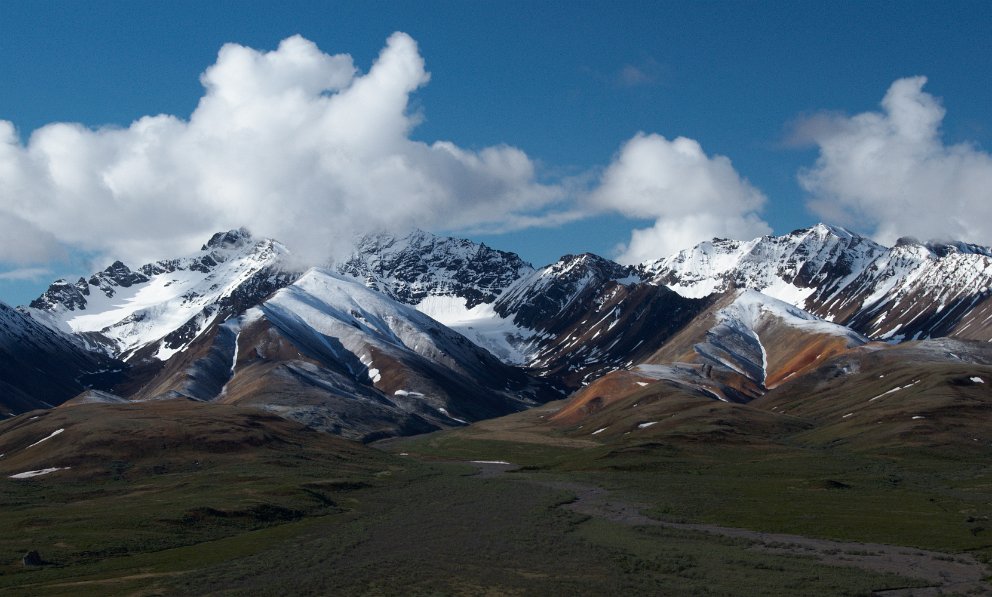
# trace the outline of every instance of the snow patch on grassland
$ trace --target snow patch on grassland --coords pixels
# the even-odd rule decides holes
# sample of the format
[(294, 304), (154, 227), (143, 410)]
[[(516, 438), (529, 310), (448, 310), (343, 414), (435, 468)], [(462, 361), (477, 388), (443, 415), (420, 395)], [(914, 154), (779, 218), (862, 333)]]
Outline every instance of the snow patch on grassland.
[(30, 471), (9, 475), (9, 478), (14, 479), (25, 479), (48, 474), (61, 470), (66, 470), (72, 467), (54, 467), (43, 469)]
[(26, 449), (36, 446), (64, 432), (64, 428), (60, 428), (51, 433), (50, 435), (26, 447)]
[(916, 380), (911, 383), (907, 385), (903, 386), (896, 387), (889, 390), (868, 400), (871, 402), (888, 395), (903, 389), (909, 388), (918, 384), (921, 380)]

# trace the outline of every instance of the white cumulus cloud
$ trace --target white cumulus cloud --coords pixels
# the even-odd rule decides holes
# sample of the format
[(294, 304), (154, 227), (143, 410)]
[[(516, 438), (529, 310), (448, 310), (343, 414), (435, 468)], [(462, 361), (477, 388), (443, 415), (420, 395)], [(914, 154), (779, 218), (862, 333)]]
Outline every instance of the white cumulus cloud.
[(538, 183), (534, 163), (519, 149), (501, 145), (469, 151), (444, 140), (429, 144), (412, 140), (409, 135), (422, 116), (409, 110), (410, 95), (430, 80), (414, 39), (395, 32), (367, 73), (360, 73), (348, 54), (329, 55), (299, 35), (283, 40), (275, 51), (264, 52), (228, 43), (201, 77), (205, 92), (191, 116), (148, 115), (123, 128), (88, 128), (78, 124), (52, 123), (37, 130), (22, 144), (11, 122), (0, 121), (0, 261), (22, 265), (47, 261), (68, 249), (140, 261), (183, 253), (197, 247), (215, 231), (246, 226), (258, 235), (277, 237), (312, 261), (325, 260), (349, 246), (355, 234), (373, 230), (415, 226), (444, 230), (538, 219), (542, 209), (562, 198), (561, 187)]
[(800, 182), (811, 195), (810, 208), (825, 219), (851, 225), (872, 232), (879, 241), (889, 243), (904, 235), (915, 236), (923, 240), (949, 238), (987, 244), (992, 242), (992, 155), (970, 144), (947, 145), (941, 140), (940, 126), (946, 113), (939, 99), (923, 91), (926, 77), (897, 79), (890, 87), (881, 103), (882, 111), (862, 113), (854, 116), (820, 115), (813, 120), (814, 126), (799, 126), (806, 139), (819, 147), (819, 156), (814, 166), (800, 173)]
[(765, 196), (737, 173), (729, 159), (723, 156), (708, 156), (697, 141), (682, 137), (670, 140), (658, 135), (641, 133), (629, 140), (603, 174), (599, 184), (588, 197), (588, 202), (593, 208), (616, 211), (629, 217), (656, 220), (652, 227), (633, 231), (629, 242), (622, 250), (618, 259), (625, 263), (637, 263), (660, 258), (714, 237), (729, 238), (750, 238), (769, 233), (771, 229), (758, 213), (766, 201)]

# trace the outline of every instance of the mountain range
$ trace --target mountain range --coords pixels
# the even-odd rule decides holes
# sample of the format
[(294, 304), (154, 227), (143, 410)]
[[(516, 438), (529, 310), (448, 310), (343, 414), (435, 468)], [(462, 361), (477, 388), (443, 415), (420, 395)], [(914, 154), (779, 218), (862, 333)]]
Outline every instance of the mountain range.
[[(572, 396), (554, 418), (569, 433), (625, 433), (663, 426), (643, 409), (633, 420), (625, 410), (650, 393), (668, 396), (656, 414), (670, 418), (690, 398), (713, 408), (748, 412), (727, 425), (795, 425), (782, 412), (820, 413), (811, 396), (837, 404), (851, 397), (850, 380), (868, 370), (884, 377), (880, 362), (895, 368), (906, 355), (940, 369), (892, 390), (877, 376), (858, 385), (901, 396), (956, 388), (966, 394), (983, 391), (992, 358), (992, 249), (958, 242), (924, 243), (906, 238), (889, 248), (841, 228), (823, 225), (748, 241), (716, 239), (639, 266), (625, 266), (592, 254), (570, 255), (537, 269), (514, 254), (467, 241), (416, 231), (405, 235), (377, 234), (359, 239), (351, 256), (326, 266), (302, 270), (287, 247), (275, 239), (257, 239), (244, 229), (215, 234), (196, 254), (132, 267), (121, 261), (78, 281), (58, 280), (26, 307), (0, 306), (0, 416), (84, 403), (139, 403), (170, 399), (256, 407), (345, 438), (367, 441), (464, 425)], [(858, 436), (859, 410), (850, 404), (851, 415), (838, 422)], [(933, 414), (912, 414), (917, 428)]]

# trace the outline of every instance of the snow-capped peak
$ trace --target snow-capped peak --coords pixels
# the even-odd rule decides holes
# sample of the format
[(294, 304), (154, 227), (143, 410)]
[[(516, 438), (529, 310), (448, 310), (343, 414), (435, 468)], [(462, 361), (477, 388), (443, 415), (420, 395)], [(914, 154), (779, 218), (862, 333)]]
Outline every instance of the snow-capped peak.
[(802, 235), (813, 234), (820, 238), (825, 238), (829, 236), (852, 239), (855, 235), (844, 228), (826, 224), (821, 222), (808, 229), (799, 229), (791, 233)]
[(200, 251), (187, 257), (145, 264), (134, 272), (120, 260), (86, 280), (82, 278), (73, 285), (61, 279), (54, 284), (27, 309), (36, 319), (58, 330), (97, 337), (105, 350), (113, 356), (128, 358), (146, 346), (159, 344), (154, 356), (164, 360), (193, 340), (212, 323), (253, 305), (275, 290), (295, 280), (298, 273), (283, 270), (288, 251), (280, 242), (269, 239), (254, 241), (246, 229), (215, 234)]
[(961, 243), (924, 243), (905, 237), (890, 248), (841, 228), (821, 224), (777, 237), (767, 236), (747, 241), (713, 240), (641, 267), (643, 275), (688, 297), (701, 297), (738, 288), (752, 288), (830, 321), (843, 323), (872, 338), (892, 340), (932, 337), (952, 333), (967, 311), (990, 294), (992, 283), (992, 249)]
[(225, 232), (219, 232), (214, 234), (208, 242), (201, 247), (201, 251), (207, 251), (211, 249), (230, 249), (239, 248), (250, 242), (252, 238), (250, 231), (243, 227), (238, 229)]
[(748, 241), (720, 240), (708, 241), (669, 257), (641, 266), (642, 271), (656, 283), (667, 285), (684, 296), (699, 297), (737, 287), (753, 288), (800, 306), (811, 291), (803, 292), (816, 284), (837, 275), (846, 275), (885, 251), (884, 247), (844, 229), (823, 224), (807, 229), (800, 229), (783, 236), (765, 236)]

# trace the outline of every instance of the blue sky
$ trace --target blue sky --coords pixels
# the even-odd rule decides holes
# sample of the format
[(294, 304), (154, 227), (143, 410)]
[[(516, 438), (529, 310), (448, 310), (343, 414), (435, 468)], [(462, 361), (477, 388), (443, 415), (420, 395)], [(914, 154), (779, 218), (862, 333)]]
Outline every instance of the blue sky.
[[(0, 5), (0, 118), (16, 126), (19, 156), (31, 156), (31, 132), (56, 122), (127, 129), (137, 118), (165, 114), (188, 121), (205, 93), (200, 77), (229, 41), (262, 52), (274, 52), (283, 39), (298, 34), (329, 55), (349, 54), (359, 76), (369, 72), (393, 31), (408, 33), (430, 76), (405, 95), (406, 140), (426, 146), (448, 140), (460, 151), (482, 156), (488, 148), (513, 147), (525, 155), (533, 175), (438, 164), (424, 157), (429, 171), (443, 170), (456, 195), (479, 177), (500, 192), (477, 198), (469, 216), (448, 220), (453, 203), (424, 199), (425, 210), (437, 215), (414, 223), (431, 229), (458, 232), (544, 265), (566, 252), (591, 251), (629, 260), (671, 247), (674, 230), (731, 235), (757, 231), (781, 233), (828, 219), (889, 241), (893, 235), (952, 236), (992, 245), (992, 229), (973, 224), (992, 199), (982, 188), (992, 136), (992, 4), (985, 2), (500, 2), (8, 2)], [(73, 224), (89, 228), (93, 239), (31, 209), (58, 188), (36, 189), (39, 199), (20, 200), (0, 173), (0, 210), (12, 213), (0, 241), (0, 301), (25, 303), (58, 275), (83, 275), (116, 252), (140, 245), (95, 238), (163, 219), (159, 211), (132, 210), (101, 231), (99, 217)], [(703, 184), (717, 179), (720, 202), (701, 194), (687, 204), (713, 217), (702, 221), (657, 203), (676, 201), (683, 188), (630, 198), (656, 182), (651, 160), (666, 160), (683, 151), (670, 142), (687, 137)], [(863, 147), (880, 145), (904, 161), (891, 171), (861, 159)], [(335, 235), (371, 218), (335, 203), (324, 217), (354, 218), (322, 232)], [(924, 131), (897, 127), (899, 107), (922, 105), (928, 110), (911, 121)], [(105, 201), (94, 199), (94, 213), (130, 199), (123, 190)], [(175, 247), (165, 242), (134, 248), (134, 254), (151, 256)], [(39, 238), (48, 243), (27, 254), (13, 245)], [(99, 141), (80, 144), (100, 167)], [(931, 208), (961, 196), (948, 215)], [(928, 171), (924, 184), (899, 172)], [(926, 82), (893, 87), (897, 81), (926, 76)], [(930, 135), (923, 150), (905, 139)], [(236, 222), (236, 213), (210, 219), (210, 223)], [(86, 202), (91, 196), (71, 193), (63, 201)], [(257, 203), (233, 204), (233, 210), (258, 210)], [(904, 199), (924, 186), (930, 195)], [(523, 214), (539, 225), (520, 228)], [(880, 107), (883, 97), (892, 97), (891, 109)], [(689, 176), (673, 165), (676, 181)], [(162, 223), (161, 238), (176, 236)], [(733, 222), (714, 222), (724, 212)], [(518, 191), (527, 202), (505, 196)]]

